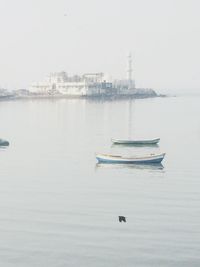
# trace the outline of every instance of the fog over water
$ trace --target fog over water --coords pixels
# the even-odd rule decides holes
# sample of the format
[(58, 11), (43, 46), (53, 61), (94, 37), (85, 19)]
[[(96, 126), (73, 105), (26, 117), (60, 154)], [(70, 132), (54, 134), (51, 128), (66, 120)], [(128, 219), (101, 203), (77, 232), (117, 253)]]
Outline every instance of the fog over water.
[[(34, 267), (38, 266), (59, 267), (188, 267), (200, 267), (200, 261), (200, 205), (200, 80), (200, 0), (108, 0), (50, 0), (0, 0), (0, 94), (0, 137), (11, 142), (8, 147), (0, 147), (0, 267)], [(128, 99), (108, 100), (52, 98), (40, 99), (33, 98), (15, 99), (4, 90), (27, 89), (34, 82), (42, 81), (51, 72), (66, 71), (69, 75), (104, 72), (108, 81), (127, 78), (128, 53), (132, 53), (133, 77), (137, 88), (152, 88), (159, 94), (167, 94), (171, 97), (157, 97), (149, 99)], [(131, 156), (166, 152), (166, 157), (160, 165), (98, 165), (95, 156), (97, 152)], [(152, 146), (120, 146), (111, 144), (111, 138), (122, 139), (134, 138), (143, 139), (160, 138), (160, 144)], [(127, 223), (119, 223), (118, 216), (126, 216)], [(131, 63), (129, 70), (131, 75)]]

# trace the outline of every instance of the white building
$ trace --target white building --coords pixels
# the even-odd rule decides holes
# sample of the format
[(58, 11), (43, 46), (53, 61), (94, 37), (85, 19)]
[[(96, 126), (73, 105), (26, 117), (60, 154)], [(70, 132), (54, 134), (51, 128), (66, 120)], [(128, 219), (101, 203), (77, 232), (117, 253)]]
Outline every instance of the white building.
[(51, 73), (47, 79), (43, 82), (36, 83), (32, 84), (29, 89), (31, 93), (48, 95), (57, 95), (62, 94), (60, 95), (79, 96), (91, 96), (109, 94), (112, 92), (112, 83), (106, 82), (104, 79), (104, 73), (88, 73), (80, 76), (76, 75), (72, 76), (68, 76), (66, 72), (59, 72), (57, 73)]

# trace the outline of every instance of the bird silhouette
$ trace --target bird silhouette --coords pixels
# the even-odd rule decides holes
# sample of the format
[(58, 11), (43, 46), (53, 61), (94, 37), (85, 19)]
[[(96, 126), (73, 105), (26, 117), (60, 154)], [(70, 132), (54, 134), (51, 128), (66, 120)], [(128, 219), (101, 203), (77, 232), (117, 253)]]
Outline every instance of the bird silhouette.
[(126, 222), (126, 217), (122, 216), (119, 216), (119, 222)]

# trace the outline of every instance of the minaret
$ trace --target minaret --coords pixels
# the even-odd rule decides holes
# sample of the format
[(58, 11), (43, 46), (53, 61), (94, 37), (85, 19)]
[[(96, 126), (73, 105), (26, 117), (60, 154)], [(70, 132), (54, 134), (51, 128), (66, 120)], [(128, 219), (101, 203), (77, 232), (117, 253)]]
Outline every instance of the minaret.
[(128, 80), (129, 90), (132, 86), (132, 57), (131, 52), (128, 57)]
[(129, 89), (134, 88), (135, 88), (135, 83), (133, 79), (132, 78), (132, 71), (133, 73), (132, 64), (132, 57), (131, 53), (129, 53), (128, 60), (128, 85)]

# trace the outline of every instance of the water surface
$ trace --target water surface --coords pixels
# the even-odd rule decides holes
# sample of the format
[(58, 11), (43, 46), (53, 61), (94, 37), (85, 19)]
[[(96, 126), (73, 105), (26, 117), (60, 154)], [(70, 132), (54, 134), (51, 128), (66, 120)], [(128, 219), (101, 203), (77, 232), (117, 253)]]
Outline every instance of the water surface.
[[(0, 265), (5, 267), (46, 266), (94, 267), (159, 266), (200, 266), (199, 250), (200, 246), (200, 124), (200, 97), (173, 97), (130, 101), (102, 102), (83, 100), (44, 100), (0, 102), (0, 137), (10, 140), (10, 147), (0, 150)], [(131, 155), (166, 152), (166, 157), (161, 166), (140, 166), (96, 165), (95, 152)], [(131, 137), (161, 138), (159, 146), (137, 147), (112, 146), (110, 138), (129, 138)], [(127, 223), (118, 223), (118, 215), (127, 216)]]

